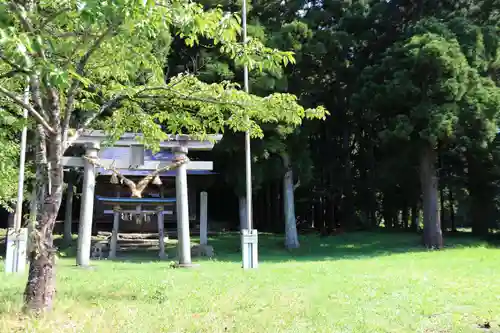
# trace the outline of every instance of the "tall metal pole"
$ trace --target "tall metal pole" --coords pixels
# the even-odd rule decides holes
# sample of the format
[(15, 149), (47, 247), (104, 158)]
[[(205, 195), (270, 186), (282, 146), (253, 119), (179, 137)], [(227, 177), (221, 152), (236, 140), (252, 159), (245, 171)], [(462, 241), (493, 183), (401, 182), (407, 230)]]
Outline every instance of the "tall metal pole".
[[(241, 240), (243, 269), (258, 268), (258, 239), (257, 230), (253, 230), (252, 203), (251, 154), (250, 134), (248, 129), (245, 133), (245, 155), (246, 177), (246, 228), (242, 230)], [(247, 7), (246, 0), (243, 0), (242, 7), (242, 29), (243, 43), (247, 44)], [(248, 67), (245, 63), (244, 68), (244, 89), (246, 93), (249, 93)]]
[[(23, 194), (24, 186), (25, 160), (26, 149), (27, 141), (27, 128), (26, 124), (24, 124), (21, 135), (20, 151), (19, 170), (18, 185), (18, 189), (15, 215), (14, 230), (19, 231), (21, 227), (22, 217)], [(24, 103), (29, 105), (29, 82), (28, 82), (24, 92)], [(23, 118), (26, 122), (28, 116), (28, 112), (25, 108), (23, 111)]]
[[(249, 131), (245, 131), (245, 155), (246, 177), (246, 227), (248, 230), (252, 230), (252, 190), (251, 167), (251, 152), (250, 135)], [(247, 42), (247, 11), (246, 0), (244, 0), (242, 6), (242, 27), (243, 43), (246, 44)], [(244, 68), (244, 89), (246, 93), (249, 93), (249, 86), (248, 67), (245, 63)]]
[[(27, 135), (27, 127), (25, 123), (21, 133), (18, 186), (17, 201), (15, 211), (13, 228), (9, 228), (7, 235), (6, 253), (5, 260), (5, 272), (22, 274), (25, 270), (26, 262), (26, 249), (28, 236), (26, 228), (21, 228), (23, 199), (24, 179), (25, 159)], [(27, 80), (27, 84), (24, 93), (23, 99), (25, 104), (29, 104), (29, 80)], [(26, 108), (23, 111), (23, 117), (26, 122), (28, 115)]]

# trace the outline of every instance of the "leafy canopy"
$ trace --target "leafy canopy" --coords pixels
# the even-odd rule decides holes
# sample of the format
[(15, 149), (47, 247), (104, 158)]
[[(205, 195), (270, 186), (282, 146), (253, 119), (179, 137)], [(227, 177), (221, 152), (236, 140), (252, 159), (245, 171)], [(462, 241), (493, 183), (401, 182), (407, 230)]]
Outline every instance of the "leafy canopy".
[[(144, 133), (148, 144), (154, 146), (165, 137), (165, 132), (202, 135), (221, 131), (227, 126), (234, 130), (250, 130), (255, 137), (263, 135), (257, 122), (283, 122), (298, 125), (304, 117), (324, 117), (326, 111), (322, 108), (306, 110), (298, 104), (294, 95), (275, 94), (265, 97), (258, 97), (244, 93), (236, 84), (228, 82), (206, 84), (187, 72), (172, 78), (166, 78), (164, 70), (173, 35), (180, 36), (189, 47), (198, 44), (218, 48), (221, 53), (230, 58), (239, 66), (246, 65), (252, 69), (273, 71), (294, 61), (292, 53), (267, 47), (254, 37), (245, 44), (240, 43), (240, 18), (219, 8), (207, 10), (195, 2), (179, 0), (166, 0), (152, 1), (138, 0), (38, 1), (30, 8), (25, 2), (1, 0), (0, 5), (0, 36), (1, 58), (7, 68), (4, 76), (23, 78), (29, 75), (32, 88), (40, 86), (39, 92), (32, 89), (31, 98), (36, 107), (31, 114), (38, 123), (46, 122), (45, 127), (51, 132), (62, 128), (63, 140), (69, 138), (95, 120), (115, 138), (125, 131), (132, 130)], [(45, 101), (50, 90), (56, 90), (60, 102), (59, 110), (54, 110), (54, 105)], [(2, 89), (1, 93), (11, 98), (21, 92)]]
[(421, 139), (433, 145), (459, 137), (465, 143), (478, 140), (491, 141), (496, 133), (500, 103), (500, 89), (489, 75), (488, 69), (498, 61), (499, 52), (498, 43), (491, 40), (492, 35), (488, 27), (480, 28), (464, 19), (455, 19), (445, 24), (433, 19), (420, 21), (409, 30), (410, 36), (396, 43), (386, 51), (380, 61), (364, 69), (361, 78), (365, 83), (360, 92), (353, 99), (358, 108), (364, 108), (366, 117), (372, 119), (378, 119), (387, 124), (380, 134), (384, 138), (394, 137), (406, 139)]

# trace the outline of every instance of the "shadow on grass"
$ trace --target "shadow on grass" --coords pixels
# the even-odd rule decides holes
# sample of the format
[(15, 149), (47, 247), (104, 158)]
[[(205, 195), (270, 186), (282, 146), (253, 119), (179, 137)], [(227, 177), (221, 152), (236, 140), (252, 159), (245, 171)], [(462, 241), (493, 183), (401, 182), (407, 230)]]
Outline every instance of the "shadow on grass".
[[(341, 235), (326, 237), (321, 237), (317, 235), (302, 235), (300, 239), (301, 245), (299, 249), (289, 251), (284, 248), (283, 241), (283, 235), (269, 234), (259, 234), (259, 261), (263, 263), (268, 262), (307, 261), (320, 261), (370, 258), (395, 254), (424, 252), (429, 251), (421, 245), (421, 235), (410, 233), (373, 231), (375, 232), (364, 232), (346, 233)], [(240, 237), (238, 233), (220, 233), (219, 235), (209, 238), (209, 244), (213, 246), (216, 254), (215, 259), (219, 262), (241, 262)], [(176, 260), (176, 243), (169, 242), (165, 248), (169, 258), (161, 261), (158, 257), (158, 249), (148, 249), (120, 252), (114, 262), (140, 263), (151, 262), (172, 262)], [(468, 236), (450, 234), (445, 237), (445, 251), (452, 248), (481, 247), (497, 247), (493, 244)], [(76, 257), (76, 243), (70, 247), (60, 250), (61, 256), (70, 257)], [(203, 262), (207, 258), (193, 258), (193, 262)], [(192, 242), (199, 242), (195, 237)]]

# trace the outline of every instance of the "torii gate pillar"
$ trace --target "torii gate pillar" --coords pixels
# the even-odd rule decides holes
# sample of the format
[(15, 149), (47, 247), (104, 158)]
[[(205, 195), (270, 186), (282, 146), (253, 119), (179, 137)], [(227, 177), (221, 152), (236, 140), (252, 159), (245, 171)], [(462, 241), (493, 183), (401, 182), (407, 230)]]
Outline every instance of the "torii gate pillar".
[[(192, 267), (191, 254), (190, 232), (189, 223), (188, 197), (187, 176), (187, 164), (182, 164), (176, 171), (176, 190), (177, 212), (178, 249), (179, 263), (179, 267)], [(179, 158), (185, 158), (188, 152), (187, 146), (182, 146), (175, 149), (175, 155)]]
[[(82, 197), (80, 217), (79, 226), (77, 254), (77, 265), (87, 267), (90, 265), (91, 238), (92, 234), (92, 224), (94, 205), (95, 177), (96, 179), (95, 170), (95, 166), (89, 161), (85, 159), (84, 166), (84, 173), (82, 193)], [(91, 143), (86, 146), (86, 156), (94, 159), (98, 158), (99, 144), (95, 143)]]

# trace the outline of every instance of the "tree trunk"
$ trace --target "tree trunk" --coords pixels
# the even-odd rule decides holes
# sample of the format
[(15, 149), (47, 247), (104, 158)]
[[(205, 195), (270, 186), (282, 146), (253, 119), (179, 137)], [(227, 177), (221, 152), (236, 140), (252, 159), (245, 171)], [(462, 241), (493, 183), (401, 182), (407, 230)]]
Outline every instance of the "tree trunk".
[(420, 176), (423, 198), (424, 224), (424, 228), (423, 241), (425, 246), (431, 248), (440, 248), (443, 246), (442, 231), (441, 231), (438, 194), (438, 179), (435, 166), (436, 160), (436, 152), (430, 145), (426, 145), (421, 152), (420, 165)]
[(450, 186), (448, 195), (449, 195), (450, 216), (451, 231), (454, 232), (456, 232), (457, 231), (455, 218), (454, 201), (453, 192), (451, 187)]
[(440, 208), (440, 212), (441, 228), (442, 232), (445, 232), (446, 230), (445, 208), (445, 197), (444, 188), (441, 187), (439, 190), (439, 196)]
[(344, 182), (343, 186), (342, 215), (344, 222), (345, 228), (352, 231), (355, 227), (354, 222), (354, 203), (353, 194), (352, 175), (352, 171), (351, 154), (349, 141), (350, 133), (347, 127), (343, 134), (343, 148), (345, 156), (344, 167)]
[(402, 224), (401, 222), (402, 227), (404, 230), (408, 230), (409, 228), (409, 210), (406, 204), (405, 204), (402, 210), (401, 216), (402, 218)]
[(293, 172), (290, 163), (289, 157), (284, 154), (283, 160), (286, 172), (285, 173), (283, 181), (283, 201), (285, 224), (285, 247), (288, 249), (294, 249), (300, 247), (297, 230), (295, 211), (294, 189), (293, 176)]
[(494, 197), (495, 193), (492, 183), (489, 177), (488, 164), (485, 163), (484, 151), (478, 149), (474, 151), (469, 151), (467, 155), (468, 176), (468, 185), (470, 205), (470, 214), (472, 221), (472, 233), (476, 236), (484, 237), (488, 235), (489, 231), (489, 222), (491, 218), (491, 213), (493, 204), (492, 199)]
[(271, 223), (272, 219), (272, 208), (270, 203), (272, 202), (272, 189), (270, 184), (268, 182), (265, 187), (265, 199), (266, 219), (266, 225), (268, 225)]
[[(62, 199), (63, 177), (63, 170), (61, 162), (63, 153), (60, 130), (59, 126), (54, 126), (56, 134), (46, 136), (42, 129), (38, 127), (37, 146), (37, 160), (50, 162), (51, 169), (48, 174), (42, 178), (42, 184), (47, 184), (49, 179), (51, 185), (50, 194), (46, 196), (40, 211), (41, 217), (36, 225), (33, 236), (34, 240), (33, 247), (29, 252), (30, 263), (28, 279), (24, 293), (25, 307), (25, 311), (37, 313), (46, 311), (51, 309), (55, 292), (55, 256), (56, 250), (53, 244), (53, 230), (61, 203)], [(54, 119), (60, 119), (60, 114), (56, 111), (53, 112)], [(49, 143), (49, 150), (45, 145), (45, 137)], [(56, 125), (59, 121), (55, 121)]]
[(411, 217), (411, 229), (416, 232), (418, 232), (419, 228), (420, 216), (420, 209), (419, 211), (418, 206), (416, 203), (412, 206)]

